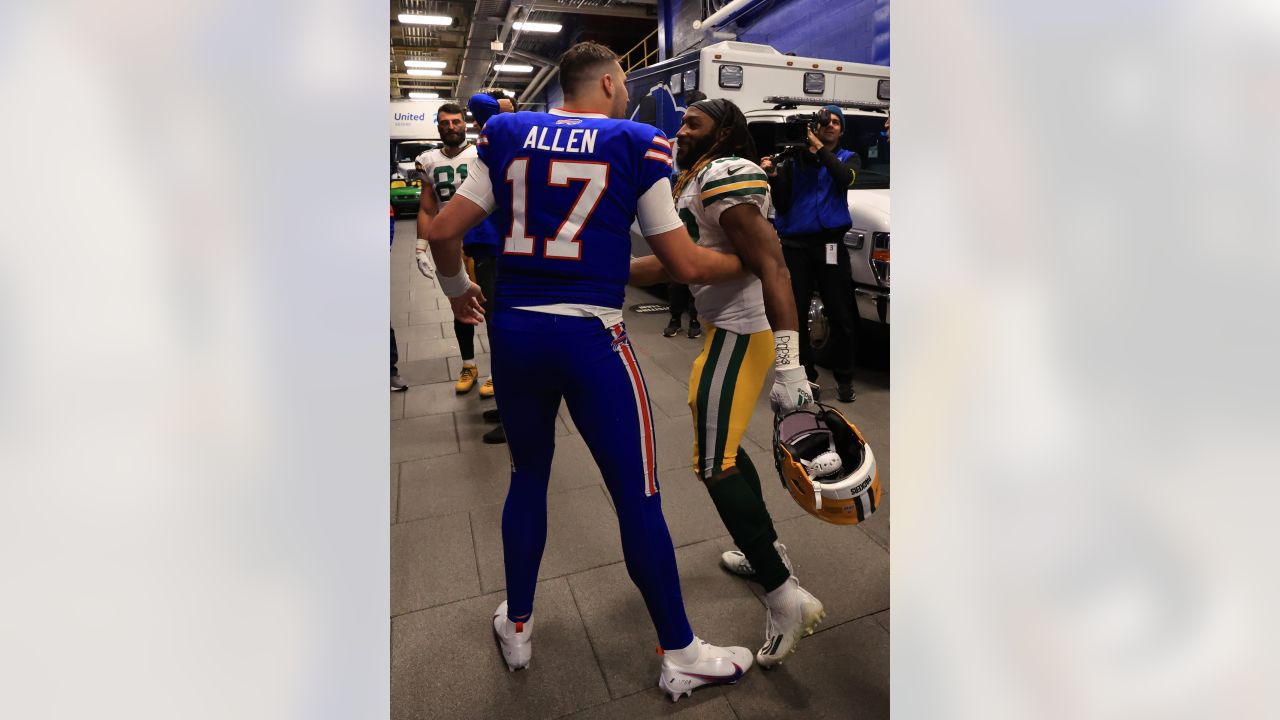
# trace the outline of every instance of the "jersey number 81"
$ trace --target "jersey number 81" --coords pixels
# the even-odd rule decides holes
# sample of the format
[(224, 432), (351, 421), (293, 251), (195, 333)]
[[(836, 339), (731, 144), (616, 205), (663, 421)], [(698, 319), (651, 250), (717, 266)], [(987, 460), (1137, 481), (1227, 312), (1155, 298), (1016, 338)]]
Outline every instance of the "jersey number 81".
[(434, 168), (432, 184), (440, 203), (448, 202), (455, 193), (457, 185), (461, 184), (467, 178), (467, 164), (459, 164), (457, 168), (457, 175), (458, 181), (455, 185), (455, 172), (452, 166), (441, 165)]

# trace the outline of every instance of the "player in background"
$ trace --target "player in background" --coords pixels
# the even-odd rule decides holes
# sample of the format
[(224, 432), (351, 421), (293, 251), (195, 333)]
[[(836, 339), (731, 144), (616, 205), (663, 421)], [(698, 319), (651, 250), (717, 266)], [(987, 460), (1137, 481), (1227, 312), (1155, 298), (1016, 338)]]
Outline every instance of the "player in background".
[(555, 420), (562, 398), (601, 472), (616, 509), (626, 566), (645, 602), (663, 653), (659, 685), (674, 699), (706, 684), (733, 683), (751, 666), (752, 654), (746, 648), (712, 646), (693, 635), (684, 609), (672, 543), (661, 509), (652, 416), (645, 383), (621, 317), (630, 259), (629, 227), (634, 220), (675, 279), (705, 283), (742, 274), (738, 257), (700, 249), (691, 240), (670, 201), (671, 143), (654, 127), (622, 119), (627, 103), (625, 76), (613, 51), (590, 41), (569, 48), (559, 62), (566, 107), (545, 113), (522, 112), (491, 117), (478, 142), (480, 158), (457, 197), (437, 218), (428, 237), (444, 291), (460, 320), (481, 322), (483, 294), (462, 272), (457, 249), (463, 233), (492, 212), (506, 231), (499, 261), (496, 308), (489, 322), (494, 374), (504, 390), (497, 398), (512, 457), (512, 477), (502, 519), (507, 598), (495, 611), (493, 625), (509, 668), (526, 667), (531, 655), (533, 595), (546, 538), (546, 495), (555, 440)]
[(492, 91), (486, 94), (496, 100), (498, 107), (498, 113), (512, 113), (516, 111), (514, 102), (510, 97), (499, 91)]
[[(466, 124), (461, 105), (447, 103), (438, 108), (437, 125), (444, 147), (426, 151), (416, 159), (425, 176), (417, 220), (417, 241), (415, 247), (415, 260), (424, 276), (431, 277), (426, 238), (433, 219), (451, 201), (460, 185), (465, 181), (470, 167), (477, 159), (476, 148), (466, 138)], [(498, 250), (498, 234), (489, 224), (483, 223), (467, 233), (462, 245), (469, 276), (483, 288), (493, 288), (494, 261)], [(456, 394), (466, 394), (476, 385), (480, 373), (475, 361), (475, 331), (472, 325), (455, 321), (454, 328), (463, 362), (455, 388)], [(491, 377), (482, 387), (481, 397), (490, 397), (494, 394)]]
[[(510, 112), (512, 104), (509, 99), (504, 103), (499, 100), (497, 93), (477, 93), (468, 100), (467, 108), (474, 120), (477, 128), (482, 129), (491, 117), (502, 112)], [(487, 316), (492, 314), (495, 294), (494, 282), (496, 274), (496, 265), (483, 274), (477, 273), (472, 279), (476, 281), (486, 298), (484, 310)], [(483, 434), (482, 441), (487, 444), (500, 444), (506, 442), (505, 431), (501, 423), (499, 410), (495, 408), (484, 410), (482, 417), (487, 422), (496, 423), (495, 427)], [(492, 374), (479, 389), (481, 398), (494, 398), (495, 390)], [(488, 234), (496, 240), (501, 236), (501, 229), (496, 226), (493, 217), (489, 217), (482, 225), (488, 226)], [(464, 325), (455, 320), (455, 326)]]

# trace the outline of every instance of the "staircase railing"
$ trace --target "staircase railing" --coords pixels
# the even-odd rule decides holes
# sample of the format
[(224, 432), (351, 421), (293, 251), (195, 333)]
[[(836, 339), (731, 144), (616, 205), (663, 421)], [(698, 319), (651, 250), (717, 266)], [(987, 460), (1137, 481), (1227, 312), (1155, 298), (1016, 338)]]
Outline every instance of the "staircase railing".
[(625, 72), (629, 73), (636, 69), (646, 67), (658, 53), (657, 35), (658, 31), (656, 29), (623, 55), (621, 64)]

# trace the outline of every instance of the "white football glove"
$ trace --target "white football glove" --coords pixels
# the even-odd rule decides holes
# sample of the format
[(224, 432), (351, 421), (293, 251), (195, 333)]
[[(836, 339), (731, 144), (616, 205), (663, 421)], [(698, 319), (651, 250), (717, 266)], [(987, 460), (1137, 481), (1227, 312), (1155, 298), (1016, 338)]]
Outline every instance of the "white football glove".
[(790, 367), (782, 369), (775, 368), (775, 380), (770, 392), (770, 404), (775, 414), (782, 415), (793, 411), (800, 407), (814, 402), (809, 382), (803, 367)]
[(429, 253), (419, 252), (415, 254), (417, 266), (422, 275), (428, 279), (435, 279), (435, 270), (431, 263)]
[(423, 239), (418, 239), (415, 245), (415, 257), (418, 269), (426, 279), (435, 279), (435, 269), (432, 264), (430, 255), (427, 249), (427, 241)]

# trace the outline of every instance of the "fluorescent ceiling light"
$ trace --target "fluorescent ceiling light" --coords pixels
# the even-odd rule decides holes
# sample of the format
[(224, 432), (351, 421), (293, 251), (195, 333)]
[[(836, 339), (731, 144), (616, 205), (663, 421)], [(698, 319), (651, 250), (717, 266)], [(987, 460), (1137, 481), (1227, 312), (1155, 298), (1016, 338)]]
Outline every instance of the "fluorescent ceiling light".
[(420, 68), (443, 69), (447, 66), (446, 62), (438, 60), (421, 60), (412, 59), (403, 61), (406, 68)]
[(398, 21), (405, 24), (421, 24), (426, 25), (449, 26), (453, 24), (453, 20), (451, 17), (428, 15), (406, 14), (398, 14)]
[(411, 68), (406, 70), (406, 74), (413, 76), (442, 77), (443, 73), (441, 70), (433, 69), (421, 69)]
[(527, 73), (532, 72), (533, 68), (531, 65), (519, 64), (498, 64), (493, 67), (500, 72)]
[(513, 22), (513, 29), (536, 33), (559, 33), (562, 29), (562, 25), (557, 23), (523, 22)]
[(410, 92), (408, 96), (412, 99), (420, 100), (437, 99), (440, 97), (438, 92)]

